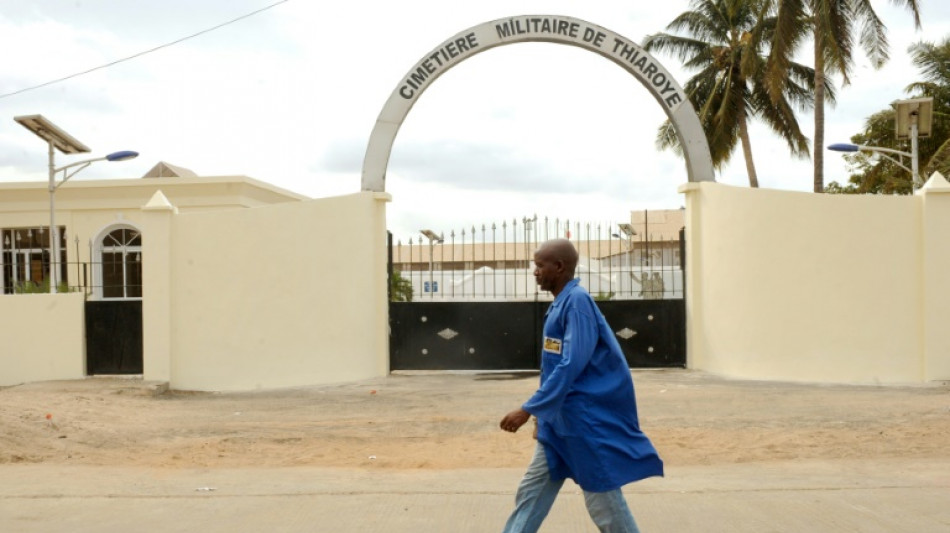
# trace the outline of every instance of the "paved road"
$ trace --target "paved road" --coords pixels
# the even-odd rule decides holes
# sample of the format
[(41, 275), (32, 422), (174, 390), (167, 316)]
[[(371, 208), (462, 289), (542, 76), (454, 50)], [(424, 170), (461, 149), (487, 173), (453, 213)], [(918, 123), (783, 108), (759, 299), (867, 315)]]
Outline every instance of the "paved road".
[[(0, 464), (0, 532), (116, 532), (139, 531), (224, 533), (243, 532), (498, 532), (511, 508), (521, 469), (495, 469), (395, 471), (318, 468), (180, 470), (107, 467)], [(805, 461), (800, 462), (677, 467), (668, 465), (666, 478), (648, 480), (628, 486), (625, 491), (643, 532), (653, 532), (756, 532), (950, 532), (950, 458), (945, 460)], [(568, 482), (541, 532), (596, 532), (586, 514), (579, 488)]]

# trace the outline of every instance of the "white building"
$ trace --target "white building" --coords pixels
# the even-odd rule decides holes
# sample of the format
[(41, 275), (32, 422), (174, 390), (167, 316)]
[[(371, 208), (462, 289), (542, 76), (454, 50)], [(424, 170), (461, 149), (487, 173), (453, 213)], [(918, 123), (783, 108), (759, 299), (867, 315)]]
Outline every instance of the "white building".
[[(199, 177), (192, 171), (160, 161), (140, 179), (94, 180), (72, 179), (55, 192), (55, 217), (60, 237), (59, 280), (71, 290), (84, 290), (93, 298), (141, 298), (142, 239), (147, 239), (141, 228), (141, 209), (159, 189), (181, 213), (242, 208), (305, 200), (306, 197), (245, 176)], [(50, 277), (50, 196), (47, 182), (1, 182), (0, 187), (0, 273), (0, 294), (37, 290), (37, 286), (48, 285)]]

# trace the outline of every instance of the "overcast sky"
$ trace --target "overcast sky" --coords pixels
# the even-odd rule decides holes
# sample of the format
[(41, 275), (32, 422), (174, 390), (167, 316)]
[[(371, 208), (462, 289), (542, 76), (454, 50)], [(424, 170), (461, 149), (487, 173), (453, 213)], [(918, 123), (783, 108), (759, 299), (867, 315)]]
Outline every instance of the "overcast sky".
[[(12, 119), (16, 115), (41, 114), (91, 148), (94, 156), (128, 148), (142, 153), (135, 161), (91, 166), (73, 179), (139, 178), (160, 160), (185, 167), (203, 176), (245, 175), (315, 198), (358, 192), (367, 140), (385, 100), (417, 61), (454, 34), (487, 21), (523, 14), (568, 15), (597, 24), (639, 43), (689, 7), (686, 0), (605, 2), (484, 0), (459, 4), (418, 0), (327, 2), (289, 0), (260, 13), (180, 43), (66, 81), (0, 98), (0, 181), (43, 181), (46, 175), (46, 146)], [(578, 48), (544, 42), (497, 47), (464, 61), (434, 82), (409, 113), (396, 140), (387, 174), (389, 226), (397, 239), (414, 238), (423, 227), (443, 231), (535, 215), (590, 222), (626, 221), (631, 210), (677, 208), (684, 203), (676, 188), (687, 181), (684, 162), (672, 153), (656, 151), (653, 139), (665, 115), (650, 94), (628, 73), (602, 57)], [(163, 45), (274, 4), (276, 0), (171, 0), (155, 1), (91, 0), (0, 0), (0, 95), (85, 71)], [(892, 60), (878, 72), (859, 54), (851, 86), (839, 88), (839, 105), (826, 113), (826, 142), (844, 142), (860, 130), (866, 117), (905, 95), (904, 87), (920, 77), (907, 58), (906, 46), (919, 40), (937, 41), (950, 34), (950, 5), (932, 0), (922, 2), (923, 31), (915, 33), (910, 15), (881, 0), (873, 4), (889, 29)], [(754, 126), (752, 141), (761, 187), (810, 192), (812, 181), (811, 161), (791, 159), (784, 144), (763, 127)], [(740, 151), (716, 180), (744, 187), (748, 182)], [(847, 170), (840, 155), (826, 151), (825, 181), (847, 181)], [(656, 56), (683, 86), (690, 75), (674, 57)], [(812, 115), (799, 116), (804, 133), (812, 137)], [(57, 166), (80, 158), (58, 155)]]

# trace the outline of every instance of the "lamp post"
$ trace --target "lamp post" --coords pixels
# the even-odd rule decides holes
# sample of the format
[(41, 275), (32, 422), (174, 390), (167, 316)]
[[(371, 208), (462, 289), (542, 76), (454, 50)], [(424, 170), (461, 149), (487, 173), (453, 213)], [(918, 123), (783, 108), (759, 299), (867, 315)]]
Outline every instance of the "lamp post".
[[(626, 248), (626, 252), (620, 266), (621, 277), (624, 267), (628, 268), (629, 279), (636, 280), (639, 284), (639, 280), (635, 275), (633, 267), (633, 238), (637, 233), (632, 224), (626, 223), (620, 223), (618, 226), (622, 234), (612, 233), (611, 235), (621, 241), (622, 248)], [(621, 281), (621, 290), (623, 290), (624, 283)], [(632, 284), (629, 291), (632, 295)], [(626, 279), (622, 277), (621, 279)]]
[[(911, 173), (914, 189), (919, 185), (918, 162), (916, 150), (916, 143), (913, 143), (913, 152), (907, 152), (880, 147), (843, 143), (837, 143), (827, 146), (829, 150), (840, 152), (852, 153), (861, 151), (878, 153), (885, 158), (907, 171)], [(905, 165), (903, 160), (904, 156), (910, 159), (911, 169)], [(890, 153), (898, 156), (898, 158), (891, 157)]]
[[(525, 296), (529, 296), (529, 289), (533, 284), (531, 283), (532, 273), (532, 259), (535, 248), (532, 244), (531, 238), (533, 230), (535, 236), (537, 235), (535, 225), (537, 221), (536, 213), (533, 218), (523, 217), (522, 220), (524, 232), (524, 253), (526, 269), (525, 287), (526, 291)], [(537, 286), (535, 286), (535, 295), (537, 298)]]
[[(621, 223), (617, 225), (626, 239), (627, 259), (628, 266), (632, 266), (632, 256), (633, 252), (632, 241), (633, 236), (637, 234), (632, 224), (626, 223)], [(612, 235), (620, 238), (621, 236), (617, 234)]]
[(422, 235), (426, 237), (429, 241), (429, 280), (430, 298), (434, 297), (435, 287), (433, 281), (433, 256), (434, 244), (437, 243), (441, 244), (444, 240), (433, 231), (429, 229), (421, 230)]
[[(911, 143), (911, 151), (907, 152), (888, 148), (844, 143), (838, 143), (827, 146), (829, 150), (841, 152), (854, 152), (863, 151), (879, 153), (884, 157), (912, 174), (912, 188), (916, 189), (922, 184), (919, 174), (918, 138), (925, 137), (930, 137), (932, 131), (933, 99), (929, 97), (898, 101), (892, 103), (895, 109), (895, 131), (897, 139), (909, 139)], [(910, 159), (910, 169), (905, 165), (903, 161), (904, 156)], [(898, 156), (897, 160), (889, 154)]]
[[(13, 117), (16, 121), (48, 143), (48, 180), (50, 229), (49, 233), (50, 243), (50, 293), (57, 293), (59, 281), (59, 233), (55, 221), (55, 191), (74, 175), (96, 161), (123, 161), (135, 158), (140, 154), (133, 151), (121, 151), (112, 153), (105, 156), (75, 162), (59, 167), (55, 166), (55, 149), (64, 154), (89, 153), (90, 149), (41, 115), (28, 115)], [(56, 181), (56, 174), (63, 171), (63, 178), (58, 184)]]
[[(537, 219), (536, 213), (533, 218), (523, 217), (522, 221), (525, 234), (525, 240), (527, 256), (530, 256), (533, 249), (533, 245), (537, 240), (537, 232), (535, 226)], [(532, 241), (532, 235), (534, 238)]]

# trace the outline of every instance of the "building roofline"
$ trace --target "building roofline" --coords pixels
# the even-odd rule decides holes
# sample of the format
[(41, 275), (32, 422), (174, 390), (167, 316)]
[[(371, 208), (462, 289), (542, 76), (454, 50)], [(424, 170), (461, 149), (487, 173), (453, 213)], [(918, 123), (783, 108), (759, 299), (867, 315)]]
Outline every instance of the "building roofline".
[[(228, 176), (220, 176), (149, 178), (119, 179), (77, 180), (69, 182), (68, 188), (84, 188), (88, 189), (103, 188), (154, 188), (158, 186), (185, 186), (201, 184), (218, 184), (237, 183), (249, 185), (254, 187), (299, 200), (310, 200), (310, 197), (243, 175), (232, 175)], [(0, 190), (19, 190), (40, 189), (44, 191), (48, 189), (48, 181), (30, 181), (28, 182), (0, 182)]]

